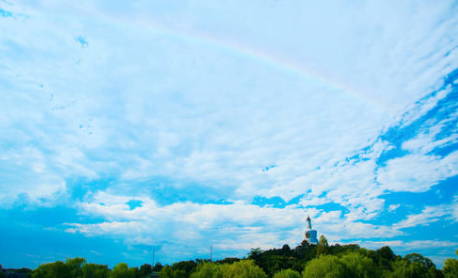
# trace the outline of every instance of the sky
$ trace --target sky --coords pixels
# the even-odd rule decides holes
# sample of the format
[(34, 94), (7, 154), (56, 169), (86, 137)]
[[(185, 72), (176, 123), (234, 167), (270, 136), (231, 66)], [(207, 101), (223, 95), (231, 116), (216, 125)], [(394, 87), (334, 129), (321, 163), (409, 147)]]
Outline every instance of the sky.
[(212, 245), (214, 259), (247, 255), (251, 248), (280, 248), (285, 244), (295, 247), (304, 239), (305, 219), (310, 215), (313, 227), (332, 244), (355, 243), (372, 250), (389, 244), (396, 254), (421, 253), (440, 265), (458, 249), (458, 16), (457, 1), (384, 1), (242, 0), (224, 1), (202, 0), (146, 0), (124, 1), (100, 0), (0, 0), (0, 263), (5, 267), (31, 267), (72, 257), (85, 257), (88, 261), (111, 266), (124, 261), (133, 267), (152, 262), (154, 249), (156, 262), (167, 263), (198, 258), (209, 258)]

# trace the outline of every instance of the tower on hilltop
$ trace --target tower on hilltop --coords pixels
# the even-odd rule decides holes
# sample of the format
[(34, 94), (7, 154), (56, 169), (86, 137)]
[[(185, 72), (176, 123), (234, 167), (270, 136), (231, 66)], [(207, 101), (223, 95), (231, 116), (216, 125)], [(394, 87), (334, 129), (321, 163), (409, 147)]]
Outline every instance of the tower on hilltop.
[(310, 244), (318, 244), (317, 235), (317, 231), (312, 229), (312, 226), (310, 217), (308, 216), (306, 220), (307, 222), (307, 228), (305, 232), (305, 241)]

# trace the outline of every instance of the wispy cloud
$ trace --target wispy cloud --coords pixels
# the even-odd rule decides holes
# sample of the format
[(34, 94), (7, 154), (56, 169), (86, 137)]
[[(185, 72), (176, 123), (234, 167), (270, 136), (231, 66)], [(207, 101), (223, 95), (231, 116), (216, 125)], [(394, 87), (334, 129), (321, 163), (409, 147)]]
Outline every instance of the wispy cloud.
[[(76, 235), (113, 237), (129, 244), (160, 244), (170, 246), (193, 238), (196, 245), (180, 254), (203, 249), (211, 238), (222, 249), (241, 252), (249, 246), (271, 247), (276, 242), (298, 243), (302, 240), (303, 221), (309, 213), (318, 226), (332, 241), (370, 239), (397, 241), (399, 237), (410, 237), (413, 243), (428, 240), (419, 235), (426, 224), (456, 226), (456, 201), (438, 198), (437, 190), (448, 190), (447, 195), (456, 196), (456, 190), (445, 184), (458, 175), (457, 86), (458, 51), (456, 5), (451, 1), (432, 3), (413, 1), (355, 2), (335, 1), (332, 6), (327, 3), (292, 1), (260, 1), (220, 3), (190, 0), (186, 1), (138, 1), (134, 3), (106, 1), (81, 1), (70, 3), (51, 1), (0, 3), (0, 208), (5, 211), (64, 205), (76, 211), (80, 221), (66, 221), (63, 229)], [(425, 193), (437, 203), (425, 205), (422, 201), (389, 203), (389, 196), (401, 192), (415, 194)], [(134, 207), (128, 203), (136, 200), (139, 205)]]

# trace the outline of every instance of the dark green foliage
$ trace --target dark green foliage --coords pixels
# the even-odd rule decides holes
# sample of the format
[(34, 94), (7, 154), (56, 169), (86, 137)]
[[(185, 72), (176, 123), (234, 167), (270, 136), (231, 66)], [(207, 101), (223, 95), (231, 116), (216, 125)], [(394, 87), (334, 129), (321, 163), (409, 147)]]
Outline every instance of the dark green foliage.
[(327, 240), (325, 236), (323, 235), (321, 235), (316, 249), (316, 257), (318, 257), (321, 255), (325, 255), (329, 253), (329, 245)]
[(276, 273), (273, 277), (274, 278), (301, 278), (301, 277), (300, 273), (291, 269), (285, 269), (287, 270), (282, 270)]
[(175, 270), (181, 270), (188, 275), (185, 276), (189, 278), (189, 274), (195, 270), (198, 264), (196, 261), (191, 260), (189, 261), (182, 261), (172, 264), (172, 269)]
[(58, 261), (54, 263), (43, 264), (33, 271), (32, 276), (34, 278), (66, 278), (71, 277), (70, 275), (70, 271), (67, 265), (60, 261)]
[[(161, 268), (161, 269), (159, 274), (161, 278), (188, 278), (196, 269), (198, 265), (197, 259), (196, 261), (191, 260), (189, 261), (183, 261), (177, 262), (171, 265), (172, 266), (167, 265), (163, 267), (160, 264)], [(156, 264), (155, 269), (157, 265), (158, 264)]]
[(68, 269), (69, 274), (69, 278), (75, 278), (82, 277), (82, 268), (86, 261), (84, 258), (76, 258), (72, 259), (67, 259), (66, 261), (66, 265)]
[[(316, 245), (311, 245), (307, 243), (302, 243), (302, 244), (298, 246), (294, 249), (292, 251), (292, 256), (297, 258), (304, 262), (304, 263), (314, 258), (315, 258), (316, 252)], [(303, 265), (302, 264), (301, 270), (303, 269)]]
[[(328, 253), (334, 255), (338, 255), (344, 253), (351, 252), (349, 251), (356, 252), (362, 249), (358, 245), (354, 244), (342, 245), (336, 244), (337, 245), (329, 246), (328, 247)], [(327, 243), (327, 240), (326, 241)]]
[(222, 260), (217, 261), (217, 263), (224, 264), (224, 263), (231, 264), (235, 262), (241, 261), (240, 260), (240, 259), (236, 257), (228, 257), (230, 258), (226, 258)]
[(61, 278), (59, 277), (67, 278), (107, 278), (109, 275), (109, 271), (107, 265), (87, 264), (85, 258), (76, 258), (72, 259), (67, 259), (65, 264), (60, 261), (54, 263), (50, 263), (41, 265), (31, 273), (33, 278)]
[(387, 271), (391, 271), (392, 269), (392, 263), (396, 260), (396, 256), (393, 252), (390, 247), (386, 246), (383, 247), (376, 250), (376, 251), (364, 249), (364, 248), (359, 249), (360, 254), (361, 254), (371, 259), (378, 268), (385, 272)]
[(267, 278), (267, 276), (261, 268), (254, 264), (253, 260), (240, 260), (242, 261), (235, 262), (231, 264), (220, 264), (205, 262), (197, 267), (197, 270), (191, 276), (191, 278)]
[[(443, 270), (442, 268), (445, 278), (458, 278), (458, 260), (456, 259), (448, 258), (444, 263)], [(458, 250), (455, 251), (456, 255), (458, 256)]]
[(125, 263), (118, 263), (113, 269), (109, 275), (109, 278), (136, 278), (137, 274), (138, 268), (128, 268), (128, 265)]
[[(254, 262), (264, 270), (269, 277), (271, 277), (276, 273), (284, 269), (291, 269), (301, 273), (303, 270), (305, 264), (317, 256), (318, 245), (311, 245), (304, 241), (302, 244), (293, 249), (291, 249), (288, 245), (284, 245), (281, 249), (274, 249), (263, 251), (260, 248), (252, 249), (247, 258), (254, 260)], [(328, 246), (327, 239), (323, 236), (320, 238), (323, 249), (322, 251), (335, 255), (360, 250), (359, 246), (354, 244), (346, 245), (342, 245)]]
[(282, 251), (285, 253), (283, 254), (288, 254), (291, 250), (292, 249), (288, 246), (290, 245), (285, 244), (284, 246), (283, 244)]
[(32, 277), (32, 270), (28, 268), (12, 269), (10, 269), (6, 270), (2, 269), (2, 265), (0, 263), (0, 278), (13, 277), (29, 278)]
[(248, 255), (249, 255), (248, 258), (253, 260), (257, 260), (263, 252), (262, 252), (261, 248), (253, 248)]
[(412, 277), (421, 278), (425, 278), (430, 277), (426, 271), (422, 268), (420, 264), (416, 263), (410, 263), (409, 261), (405, 260), (399, 260), (392, 264), (393, 271), (391, 273), (387, 273), (386, 277), (393, 278), (408, 278)]
[(349, 277), (358, 278), (376, 278), (381, 277), (382, 272), (374, 263), (371, 259), (359, 253), (353, 252), (344, 255), (339, 259), (345, 266), (347, 270)]
[(224, 264), (220, 265), (221, 271), (223, 275), (223, 278), (267, 278), (267, 276), (262, 269), (258, 266), (251, 260), (242, 260), (231, 264)]
[(158, 261), (152, 269), (152, 271), (157, 272), (161, 271), (163, 267), (161, 263), (159, 262)]
[(107, 266), (105, 265), (101, 265), (89, 263), (82, 266), (82, 278), (107, 278), (109, 275), (109, 270)]
[(417, 253), (407, 254), (404, 258), (397, 258), (395, 262), (391, 264), (392, 272), (385, 271), (384, 277), (389, 278), (440, 278), (444, 277), (443, 273), (439, 270), (436, 267), (430, 260)]
[(189, 277), (184, 270), (180, 269), (174, 269), (170, 266), (166, 265), (165, 268), (164, 266), (160, 272), (160, 278), (184, 278)]
[(389, 246), (385, 246), (381, 248), (376, 250), (376, 253), (382, 258), (388, 261), (394, 261), (396, 258), (396, 256)]
[[(293, 268), (293, 266), (300, 256), (306, 253), (306, 247), (299, 251), (300, 255), (298, 257), (298, 252), (295, 252), (295, 250), (291, 250), (286, 244), (287, 247), (284, 246), (282, 249), (274, 249), (263, 251), (258, 248), (252, 250), (247, 258), (254, 261), (256, 265), (262, 268), (265, 273), (271, 277), (275, 273), (283, 269)], [(298, 271), (301, 271), (303, 267), (303, 263), (297, 263), (296, 267)]]
[(434, 266), (435, 268), (435, 266), (430, 259), (426, 258), (421, 255), (417, 253), (412, 253), (405, 256), (404, 259), (410, 262), (411, 263), (418, 263), (423, 268), (428, 269)]
[(65, 263), (61, 261), (41, 265), (33, 271), (29, 269), (14, 269), (7, 272), (0, 271), (0, 278), (16, 273), (25, 273), (25, 278), (31, 277), (36, 278), (146, 278), (158, 272), (161, 278), (297, 278), (316, 278), (320, 277), (333, 278), (458, 278), (458, 260), (449, 258), (445, 262), (442, 271), (436, 268), (435, 264), (429, 259), (417, 253), (412, 253), (403, 257), (395, 255), (391, 248), (386, 246), (374, 251), (365, 249), (354, 244), (329, 246), (326, 238), (322, 236), (318, 245), (310, 245), (306, 241), (293, 249), (286, 245), (279, 249), (272, 249), (264, 251), (259, 248), (252, 249), (247, 259), (229, 258), (214, 262), (204, 259), (177, 262), (171, 265), (162, 266), (159, 262), (153, 267), (149, 264), (145, 264), (140, 267), (129, 267), (124, 263), (119, 263), (111, 271), (107, 266), (89, 263), (83, 258), (67, 259)]
[(152, 266), (149, 264), (143, 264), (140, 268), (138, 275), (138, 277), (140, 277), (141, 278), (146, 276), (152, 273), (153, 269), (152, 271)]
[(390, 247), (386, 246), (376, 250), (375, 254), (377, 259), (378, 259), (378, 263), (379, 267), (385, 270), (392, 270), (391, 264), (395, 261), (396, 257)]
[(199, 264), (196, 270), (191, 276), (191, 278), (223, 278), (223, 276), (220, 265), (218, 265), (214, 263), (205, 262), (200, 264)]
[(330, 278), (349, 277), (345, 266), (339, 259), (337, 256), (331, 255), (322, 255), (319, 257), (314, 259), (307, 263), (305, 269), (303, 273), (303, 278), (324, 278), (322, 277)]

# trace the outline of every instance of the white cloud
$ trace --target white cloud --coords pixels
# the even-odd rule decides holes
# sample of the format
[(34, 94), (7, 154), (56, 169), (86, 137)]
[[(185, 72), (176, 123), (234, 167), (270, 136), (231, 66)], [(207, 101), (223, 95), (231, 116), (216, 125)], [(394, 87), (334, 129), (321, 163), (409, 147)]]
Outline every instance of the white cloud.
[[(115, 195), (105, 192), (97, 192), (79, 204), (81, 213), (103, 218), (104, 222), (94, 224), (68, 223), (66, 231), (72, 233), (82, 233), (89, 236), (106, 236), (123, 240), (126, 244), (133, 245), (145, 244), (165, 247), (163, 242), (166, 238), (169, 246), (186, 246), (190, 253), (195, 252), (204, 244), (213, 245), (222, 253), (243, 255), (249, 248), (260, 247), (264, 249), (277, 248), (284, 244), (295, 246), (301, 242), (305, 225), (305, 218), (309, 215), (313, 220), (313, 226), (320, 235), (324, 234), (332, 244), (349, 241), (371, 248), (378, 248), (385, 245), (391, 245), (396, 252), (403, 254), (420, 249), (425, 250), (426, 254), (431, 251), (423, 244), (430, 243), (437, 243), (434, 248), (455, 246), (451, 242), (438, 239), (424, 240), (415, 240), (407, 242), (395, 239), (398, 236), (408, 236), (404, 229), (431, 224), (444, 219), (452, 220), (456, 204), (425, 207), (421, 213), (409, 215), (406, 219), (385, 225), (370, 224), (359, 221), (364, 213), (357, 209), (344, 214), (341, 210), (325, 211), (312, 208), (306, 209), (296, 206), (289, 206), (285, 208), (260, 207), (242, 202), (230, 204), (201, 204), (188, 202), (159, 205), (147, 196), (129, 196)], [(142, 205), (131, 210), (126, 203), (133, 199), (142, 201)], [(374, 238), (386, 240), (373, 241)]]
[[(43, 136), (42, 147), (53, 150), (53, 159), (49, 163), (60, 167), (60, 177), (83, 176), (91, 179), (118, 172), (126, 180), (146, 179), (158, 176), (172, 176), (204, 183), (215, 187), (228, 186), (227, 190), (246, 200), (259, 192), (267, 197), (278, 196), (288, 200), (311, 189), (317, 194), (331, 188), (332, 201), (356, 206), (368, 198), (373, 200), (378, 193), (360, 193), (360, 188), (373, 188), (373, 162), (357, 163), (358, 167), (333, 167), (333, 163), (338, 162), (374, 140), (384, 128), (394, 123), (392, 117), (373, 108), (380, 104), (385, 107), (405, 107), (424, 95), (431, 84), (443, 77), (443, 71), (428, 72), (427, 86), (414, 78), (433, 58), (437, 67), (454, 59), (432, 56), (424, 61), (417, 58), (451, 47), (438, 36), (431, 36), (429, 30), (436, 28), (444, 33), (455, 29), (453, 17), (447, 17), (448, 5), (420, 5), (415, 12), (403, 5), (393, 14), (391, 8), (374, 4), (355, 5), (348, 9), (341, 9), (342, 3), (326, 8), (317, 2), (312, 8), (300, 3), (296, 16), (291, 17), (291, 6), (286, 3), (272, 3), (259, 10), (261, 2), (245, 3), (245, 11), (258, 10), (258, 21), (254, 21), (231, 10), (206, 2), (189, 2), (185, 5), (143, 3), (100, 9), (104, 4), (83, 1), (69, 6), (56, 2), (19, 4), (31, 17), (21, 22), (8, 22), (8, 30), (2, 37), (16, 42), (25, 54), (32, 53), (28, 60), (2, 57), (21, 77), (12, 82), (11, 92), (21, 91), (25, 97), (45, 93), (45, 97), (27, 98), (19, 104), (25, 111), (34, 111), (33, 123), (43, 127), (43, 132), (27, 129), (34, 137)], [(283, 27), (283, 40), (272, 40), (278, 32), (261, 32), (270, 21), (260, 19), (277, 18), (275, 30)], [(5, 106), (10, 126), (24, 120)], [(81, 35), (87, 39), (89, 47), (82, 49), (73, 38)], [(53, 58), (43, 63), (38, 55), (31, 55), (44, 50)], [(260, 169), (271, 163), (280, 166), (263, 174)], [(314, 69), (319, 65), (325, 76), (307, 70), (307, 65)], [(410, 24), (412, 18), (425, 18), (420, 26)], [(17, 104), (19, 95), (10, 93), (10, 104)], [(363, 26), (360, 36), (344, 38)], [(36, 89), (25, 91), (16, 83), (23, 80), (27, 87)], [(396, 62), (387, 67), (386, 57), (394, 56)], [(49, 16), (51, 8), (67, 16)], [(298, 27), (306, 30), (305, 37), (297, 36)], [(406, 83), (424, 85), (404, 90)], [(436, 21), (440, 14), (448, 19), (441, 24)], [(32, 45), (26, 43), (30, 36), (38, 42)], [(380, 210), (380, 203), (376, 202), (371, 211)], [(156, 13), (158, 7), (165, 8), (167, 13)], [(87, 14), (87, 20), (77, 20), (81, 14)], [(293, 45), (304, 45), (303, 49), (290, 49)], [(424, 42), (417, 46), (413, 54), (410, 45)], [(309, 26), (321, 26), (322, 30), (318, 32)], [(130, 20), (140, 12), (139, 20)], [(155, 9), (138, 8), (152, 5)], [(365, 90), (352, 90), (361, 85)], [(204, 13), (204, 17), (196, 17), (196, 13)], [(44, 84), (43, 90), (38, 88), (39, 82)], [(328, 170), (316, 171), (317, 166)], [(323, 49), (317, 53), (316, 45)], [(356, 61), (350, 65), (346, 59)], [(72, 56), (65, 49), (72, 49)], [(321, 11), (319, 17), (313, 11)]]
[(46, 156), (36, 148), (28, 147), (18, 152), (11, 151), (0, 154), (0, 166), (2, 170), (0, 173), (0, 190), (2, 193), (0, 196), (0, 207), (10, 207), (16, 202), (21, 204), (26, 203), (30, 203), (42, 206), (52, 206), (62, 201), (62, 197), (66, 197), (67, 192), (66, 183), (61, 177), (54, 172), (48, 169)]
[(453, 216), (455, 221), (458, 221), (458, 196), (455, 196), (455, 199), (452, 207), (453, 211)]
[[(15, 2), (7, 8), (24, 17), (0, 19), (0, 127), (1, 205), (10, 204), (25, 192), (33, 203), (50, 205), (69, 200), (69, 179), (79, 178), (85, 181), (114, 180), (103, 193), (91, 187), (84, 201), (74, 201), (82, 215), (103, 217), (106, 222), (95, 224), (71, 223), (68, 231), (91, 235), (114, 234), (131, 242), (147, 243), (172, 237), (187, 240), (211, 235), (217, 227), (222, 229), (218, 243), (221, 248), (241, 248), (253, 244), (270, 247), (273, 241), (297, 241), (307, 210), (333, 240), (372, 237), (392, 237), (402, 234), (401, 229), (444, 219), (458, 210), (443, 206), (425, 208), (424, 216), (411, 215), (393, 227), (365, 223), (386, 211), (383, 195), (389, 192), (426, 192), (441, 181), (458, 174), (458, 151), (444, 157), (430, 153), (433, 149), (457, 142), (456, 130), (438, 141), (436, 137), (457, 114), (449, 113), (446, 119), (429, 119), (401, 146), (409, 155), (386, 160), (386, 166), (380, 166), (378, 159), (386, 152), (397, 147), (379, 136), (392, 127), (402, 128), (422, 117), (451, 93), (448, 87), (433, 97), (426, 96), (441, 86), (443, 77), (458, 66), (457, 38), (449, 35), (458, 32), (458, 20), (452, 1), (441, 2), (395, 1), (349, 3), (340, 0), (332, 4), (300, 1), (239, 1), (224, 3), (191, 1), (139, 1), (135, 3), (104, 1), (83, 1), (64, 3), (59, 1)], [(201, 204), (194, 195), (187, 200), (164, 205), (150, 197), (158, 184), (173, 194), (198, 185), (206, 202), (222, 199), (232, 204)], [(249, 204), (255, 196), (289, 200), (302, 195), (300, 205), (283, 208), (261, 207)], [(142, 206), (131, 210), (126, 203), (133, 198), (143, 201)], [(312, 206), (341, 205), (342, 209), (318, 210)], [(87, 40), (87, 48), (74, 40), (81, 36)], [(236, 243), (223, 236), (238, 234)], [(271, 165), (277, 165), (268, 171), (261, 171)], [(391, 204), (389, 212), (398, 208)]]
[(440, 206), (430, 207), (429, 206), (424, 208), (421, 213), (408, 215), (407, 219), (401, 221), (393, 225), (397, 229), (402, 229), (411, 227), (415, 227), (419, 225), (428, 225), (432, 223), (436, 222), (445, 218), (449, 218), (452, 212), (451, 209), (453, 208), (449, 205), (438, 205)]
[[(343, 216), (341, 211), (324, 211), (313, 209), (306, 209), (294, 206), (284, 208), (260, 207), (240, 202), (229, 204), (199, 204), (187, 202), (161, 206), (156, 205), (154, 201), (144, 197), (134, 197), (143, 201), (142, 206), (131, 210), (125, 203), (133, 197), (125, 196), (118, 196), (105, 193), (97, 193), (91, 202), (83, 202), (79, 205), (83, 213), (104, 218), (106, 222), (94, 224), (69, 223), (68, 232), (79, 232), (90, 235), (120, 235), (131, 243), (153, 242), (166, 237), (175, 242), (186, 242), (190, 240), (204, 240), (218, 242), (221, 248), (227, 249), (232, 245), (234, 250), (238, 246), (247, 246), (251, 244), (265, 248), (270, 248), (279, 242), (285, 242), (292, 245), (297, 244), (303, 239), (302, 233), (305, 228), (305, 219), (309, 214), (314, 220), (314, 227), (323, 233), (333, 241), (355, 238), (390, 237), (402, 234), (397, 228), (356, 222), (348, 214)], [(239, 243), (233, 246), (233, 241)]]
[(443, 158), (432, 155), (427, 155), (413, 154), (402, 157), (389, 160), (386, 167), (379, 169), (377, 178), (383, 188), (387, 190), (394, 191), (421, 192), (427, 191), (434, 185), (441, 181), (458, 174), (458, 152), (454, 152)]
[(388, 206), (388, 211), (394, 211), (402, 205), (399, 204), (393, 204)]

